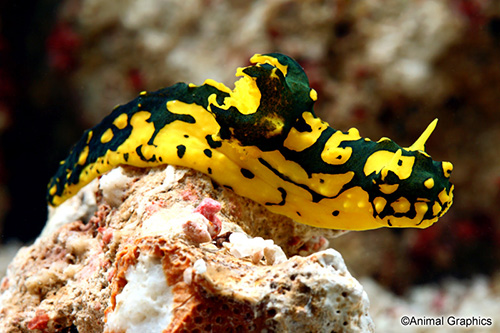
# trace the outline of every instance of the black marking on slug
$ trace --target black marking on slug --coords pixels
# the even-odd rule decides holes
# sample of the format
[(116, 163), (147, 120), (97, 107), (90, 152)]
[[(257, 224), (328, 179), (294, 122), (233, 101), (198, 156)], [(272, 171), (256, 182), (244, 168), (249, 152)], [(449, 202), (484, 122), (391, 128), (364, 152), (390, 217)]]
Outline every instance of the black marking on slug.
[(310, 125), (306, 123), (305, 119), (302, 116), (298, 118), (296, 123), (295, 126), (294, 126), (297, 131), (302, 132), (312, 132), (312, 129)]
[(177, 150), (177, 155), (179, 158), (183, 158), (184, 155), (186, 151), (186, 146), (182, 145), (178, 145), (176, 148)]
[(212, 135), (207, 135), (205, 138), (207, 142), (208, 145), (213, 149), (220, 148), (222, 146), (222, 142), (213, 140)]
[(268, 202), (264, 204), (267, 206), (284, 206), (286, 202), (287, 193), (285, 189), (281, 187), (278, 187), (278, 190), (281, 194), (281, 201), (278, 203), (274, 203)]
[(140, 158), (142, 160), (148, 162), (152, 162), (156, 161), (156, 157), (153, 153), (153, 156), (149, 159), (148, 159), (143, 155), (142, 150), (142, 146), (144, 145), (140, 145), (136, 147), (136, 152)]
[(283, 180), (290, 183), (295, 185), (304, 189), (310, 193), (313, 199), (313, 202), (318, 202), (322, 200), (323, 199), (328, 198), (314, 191), (307, 186), (306, 185), (295, 182), (288, 177), (284, 175), (277, 170), (273, 167), (266, 161), (262, 158), (258, 158), (259, 162), (279, 177)]
[(245, 178), (251, 179), (255, 177), (255, 175), (249, 170), (244, 168), (240, 168), (242, 169), (240, 170), (242, 174)]

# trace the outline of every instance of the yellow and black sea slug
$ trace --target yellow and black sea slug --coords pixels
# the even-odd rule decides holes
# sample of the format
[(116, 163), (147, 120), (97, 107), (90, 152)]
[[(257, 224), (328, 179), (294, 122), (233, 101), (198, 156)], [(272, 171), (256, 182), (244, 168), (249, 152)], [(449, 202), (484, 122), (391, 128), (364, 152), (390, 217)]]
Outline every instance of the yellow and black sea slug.
[(334, 129), (313, 114), (313, 105), (318, 95), (309, 86), (308, 78), (299, 64), (283, 54), (254, 55), (250, 60), (255, 65), (238, 69), (236, 75), (240, 77), (233, 90), (218, 82), (207, 80), (200, 86), (182, 83), (153, 92), (143, 92), (134, 100), (117, 108), (98, 125), (83, 134), (48, 185), (48, 203), (54, 206), (59, 205), (96, 177), (120, 165), (147, 167), (169, 164), (187, 167), (203, 172), (220, 184), (267, 207), (270, 211), (287, 216), (302, 223), (323, 228), (354, 230), (374, 229), (381, 227), (407, 227), (426, 228), (438, 220), (452, 205), (453, 187), (449, 180), (453, 167), (450, 162), (435, 162), (425, 151), (424, 144), (436, 126), (437, 120), (433, 121), (414, 144), (404, 149), (386, 137), (376, 142), (361, 137), (357, 129), (353, 128), (345, 132)]

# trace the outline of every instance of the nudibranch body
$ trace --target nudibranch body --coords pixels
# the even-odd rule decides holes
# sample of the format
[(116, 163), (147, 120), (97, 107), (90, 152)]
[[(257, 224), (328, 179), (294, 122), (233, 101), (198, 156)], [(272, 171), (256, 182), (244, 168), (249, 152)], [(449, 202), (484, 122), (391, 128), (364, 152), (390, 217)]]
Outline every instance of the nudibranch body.
[(236, 75), (240, 77), (233, 90), (212, 80), (207, 80), (200, 86), (181, 83), (153, 92), (143, 92), (134, 100), (117, 108), (98, 125), (83, 134), (48, 185), (48, 202), (52, 205), (59, 205), (96, 177), (120, 165), (150, 167), (166, 164), (188, 167), (203, 172), (220, 184), (267, 207), (270, 211), (282, 214), (302, 223), (323, 228), (351, 230), (362, 230), (383, 227), (409, 227), (424, 228), (430, 226), (450, 208), (453, 196), (453, 185), (448, 181), (453, 167), (450, 162), (434, 162), (424, 149), (425, 142), (435, 128), (437, 120), (431, 123), (418, 140), (409, 148), (402, 148), (386, 137), (376, 142), (361, 137), (357, 129), (353, 128), (345, 132), (334, 129), (313, 114), (313, 105), (318, 95), (309, 86), (308, 79), (302, 68), (293, 59), (281, 54), (273, 53), (251, 57), (252, 66), (238, 69)]

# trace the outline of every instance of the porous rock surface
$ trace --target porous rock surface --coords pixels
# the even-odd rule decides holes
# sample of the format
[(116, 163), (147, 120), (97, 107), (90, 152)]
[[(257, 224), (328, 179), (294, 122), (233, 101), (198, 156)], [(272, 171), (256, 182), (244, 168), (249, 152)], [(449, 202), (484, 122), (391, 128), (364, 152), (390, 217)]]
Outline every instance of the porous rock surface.
[[(327, 242), (320, 230), (297, 224), (281, 216), (273, 214), (256, 204), (212, 183), (210, 179), (192, 170), (168, 166), (152, 169), (118, 168), (89, 184), (74, 197), (52, 212), (44, 231), (32, 246), (22, 248), (11, 264), (0, 288), (0, 332), (126, 332), (259, 331), (328, 332), (373, 331), (373, 323), (368, 314), (369, 301), (361, 285), (349, 273), (340, 254), (333, 249), (323, 250)], [(287, 260), (289, 255), (314, 253), (306, 257), (294, 256)]]

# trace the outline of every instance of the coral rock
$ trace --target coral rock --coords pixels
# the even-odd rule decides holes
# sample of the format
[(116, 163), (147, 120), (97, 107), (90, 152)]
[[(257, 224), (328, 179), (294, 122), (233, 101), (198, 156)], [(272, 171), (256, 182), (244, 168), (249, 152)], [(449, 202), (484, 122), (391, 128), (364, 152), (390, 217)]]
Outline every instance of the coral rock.
[[(225, 331), (229, 330), (250, 331), (373, 331), (373, 323), (368, 314), (368, 299), (362, 287), (349, 273), (340, 254), (332, 249), (317, 252), (306, 257), (294, 256), (288, 259), (285, 253), (289, 255), (304, 251), (304, 244), (321, 244), (321, 232), (308, 227), (293, 228), (294, 222), (271, 213), (252, 202), (220, 187), (214, 187), (209, 178), (190, 170), (168, 166), (154, 169), (125, 168), (102, 177), (53, 212), (42, 234), (33, 245), (21, 249), (11, 264), (0, 288), (0, 332), (24, 331), (53, 332), (76, 329), (81, 332), (142, 332)], [(197, 222), (205, 227), (206, 237), (197, 238), (198, 234), (185, 225), (196, 215), (207, 221)], [(117, 176), (127, 181), (128, 186), (105, 178)], [(61, 222), (79, 215), (80, 221)], [(269, 227), (259, 224), (259, 213)], [(258, 236), (270, 236), (271, 240)]]

